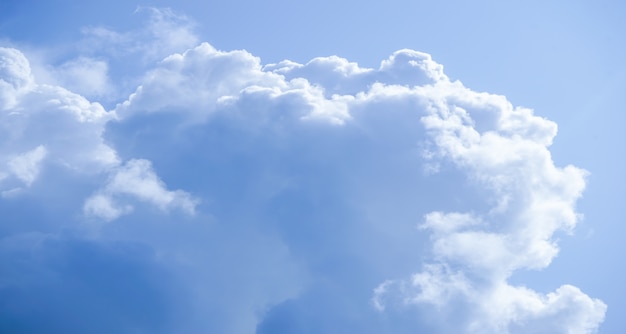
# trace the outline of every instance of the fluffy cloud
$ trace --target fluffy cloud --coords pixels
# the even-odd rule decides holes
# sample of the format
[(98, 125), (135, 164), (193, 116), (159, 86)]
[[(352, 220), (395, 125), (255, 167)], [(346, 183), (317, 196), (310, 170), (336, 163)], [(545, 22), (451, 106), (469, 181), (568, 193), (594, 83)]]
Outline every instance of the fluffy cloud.
[[(568, 284), (546, 295), (508, 282), (517, 270), (540, 270), (549, 265), (559, 251), (554, 234), (572, 231), (580, 217), (574, 207), (585, 186), (585, 171), (573, 166), (555, 167), (548, 149), (557, 131), (555, 123), (535, 115), (531, 109), (514, 107), (502, 96), (475, 92), (458, 82), (451, 82), (430, 55), (410, 50), (397, 51), (373, 70), (339, 57), (318, 57), (304, 65), (288, 61), (265, 65), (247, 51), (220, 51), (206, 43), (180, 51), (196, 41), (184, 20), (167, 11), (155, 11), (151, 30), (168, 32), (159, 43), (134, 42), (140, 36), (93, 28), (88, 33), (152, 58), (158, 49), (173, 51), (147, 72), (134, 92), (110, 111), (64, 88), (37, 84), (30, 73), (28, 62), (16, 49), (1, 49), (2, 118), (0, 184), (6, 191), (36, 187), (38, 180), (63, 170), (67, 180), (81, 185), (69, 200), (76, 204), (52, 219), (78, 219), (78, 224), (66, 223), (45, 237), (69, 230), (73, 238), (83, 238), (99, 256), (102, 276), (128, 254), (138, 254), (135, 246), (149, 250), (136, 257), (139, 268), (168, 272), (164, 281), (147, 279), (139, 269), (131, 272), (131, 284), (149, 283), (147, 294), (178, 310), (166, 327), (181, 332), (259, 333), (316, 332), (391, 332), (528, 333), (593, 333), (603, 321), (606, 305)], [(15, 253), (27, 263), (37, 262), (15, 248), (13, 241), (29, 234), (3, 236), (3, 255)], [(43, 247), (68, 250), (55, 254), (65, 259), (84, 247), (62, 235), (65, 248), (53, 243)], [(157, 307), (136, 328), (157, 328), (164, 310)], [(55, 258), (41, 265), (65, 278), (77, 275), (58, 266)], [(12, 261), (13, 275), (29, 275), (31, 268)], [(178, 298), (165, 298), (159, 284), (175, 287)], [(111, 222), (97, 225), (86, 234), (84, 228), (96, 218)], [(106, 247), (119, 243), (131, 247), (117, 254)], [(15, 283), (0, 283), (0, 291), (14, 291)], [(131, 331), (121, 322), (112, 327), (117, 333)], [(99, 280), (81, 276), (79, 281), (89, 285)], [(455, 319), (438, 322), (423, 314)], [(46, 183), (44, 191), (55, 191), (56, 183)], [(124, 298), (118, 295), (112, 305), (121, 305)], [(159, 210), (141, 210), (143, 203)], [(415, 217), (423, 217), (417, 229)], [(420, 314), (409, 311), (416, 305)]]
[[(416, 274), (407, 282), (395, 282), (402, 287), (402, 297), (410, 302), (441, 304), (462, 302), (466, 304), (465, 317), (458, 319), (464, 331), (482, 333), (532, 332), (536, 328), (550, 328), (549, 333), (591, 333), (603, 319), (606, 307), (601, 301), (591, 299), (576, 288), (566, 285), (547, 295), (541, 295), (523, 287), (510, 286), (507, 279), (519, 269), (541, 269), (549, 265), (558, 252), (558, 247), (553, 237), (557, 231), (571, 231), (578, 219), (574, 206), (585, 185), (585, 171), (572, 166), (561, 168), (554, 166), (547, 148), (556, 134), (556, 124), (534, 115), (531, 110), (512, 107), (503, 97), (474, 93), (459, 84), (442, 81), (435, 85), (419, 88), (427, 112), (420, 119), (430, 136), (427, 157), (450, 161), (480, 187), (485, 189), (491, 208), (481, 213), (433, 212), (426, 215), (422, 228), (432, 230), (432, 251), (435, 262), (425, 266), (424, 271)], [(375, 303), (382, 308), (380, 299), (391, 283), (386, 281), (376, 292)], [(569, 317), (578, 321), (561, 321), (561, 317)], [(567, 298), (567, 303), (556, 302)]]
[(299, 78), (287, 81), (283, 76), (263, 70), (259, 59), (244, 51), (234, 51), (226, 52), (215, 50), (209, 43), (204, 43), (183, 53), (169, 56), (160, 63), (158, 68), (150, 72), (148, 77), (130, 98), (115, 109), (122, 118), (134, 112), (152, 112), (156, 111), (187, 112), (188, 119), (192, 114), (197, 118), (196, 121), (203, 120), (215, 110), (236, 102), (240, 98), (245, 99), (259, 97), (263, 99), (289, 101), (307, 105), (302, 112), (302, 117), (327, 118), (339, 124), (347, 115), (343, 101), (351, 98), (335, 96), (326, 100), (322, 87), (313, 86), (306, 80)]
[[(281, 136), (285, 149), (307, 150), (317, 159), (324, 159), (313, 148), (321, 138), (296, 139), (292, 133), (306, 133), (311, 119), (323, 119), (341, 127), (338, 132), (352, 133), (364, 139), (370, 136), (382, 136), (391, 144), (390, 132), (397, 131), (399, 141), (415, 144), (413, 154), (420, 147), (425, 169), (435, 174), (444, 163), (464, 174), (471, 185), (481, 193), (484, 203), (467, 213), (437, 211), (426, 214), (422, 228), (432, 231), (433, 261), (407, 281), (387, 281), (376, 290), (375, 305), (383, 309), (382, 296), (394, 285), (402, 286), (401, 298), (409, 302), (438, 304), (442, 309), (466, 305), (457, 330), (465, 332), (523, 332), (541, 322), (556, 332), (591, 333), (603, 319), (605, 305), (600, 301), (591, 299), (575, 288), (567, 285), (548, 295), (542, 295), (526, 288), (508, 285), (507, 279), (519, 269), (543, 269), (558, 254), (558, 247), (552, 236), (559, 231), (571, 231), (579, 217), (573, 206), (584, 188), (586, 172), (573, 166), (555, 167), (547, 149), (556, 133), (556, 124), (533, 114), (531, 109), (513, 107), (504, 97), (471, 91), (459, 82), (450, 82), (436, 63), (423, 53), (407, 50), (397, 51), (376, 70), (364, 69), (339, 57), (317, 58), (304, 65), (287, 61), (262, 67), (258, 59), (243, 51), (222, 52), (204, 44), (194, 49), (166, 58), (129, 100), (118, 106), (117, 111), (124, 117), (139, 113), (158, 111), (177, 114), (193, 123), (218, 122), (236, 123), (239, 136), (258, 136), (259, 140), (279, 145), (272, 136)], [(336, 142), (333, 149), (346, 154), (345, 149), (357, 149), (358, 144)], [(395, 128), (385, 128), (375, 117), (402, 117), (385, 122), (394, 123)], [(342, 173), (338, 167), (345, 162), (328, 162), (332, 173)], [(302, 151), (294, 151), (278, 160), (297, 158)], [(398, 126), (402, 122), (413, 124), (412, 133)], [(572, 314), (580, 321), (562, 322), (561, 318)], [(557, 300), (571, 299), (566, 308)], [(217, 131), (212, 126), (199, 125), (207, 131)], [(263, 153), (275, 147), (260, 146)], [(356, 174), (364, 167), (351, 166)], [(329, 130), (315, 129), (321, 134)]]
[(81, 96), (60, 87), (37, 84), (31, 75), (28, 61), (18, 50), (7, 48), (0, 48), (1, 59), (0, 68), (3, 99), (0, 117), (1, 121), (0, 164), (0, 187), (19, 186), (10, 179), (20, 181), (26, 188), (36, 182), (44, 161), (89, 173), (100, 171), (118, 163), (115, 151), (103, 141), (101, 135), (104, 130), (104, 124), (114, 116), (105, 111), (100, 104), (90, 102)]
[(196, 201), (187, 193), (181, 190), (173, 191), (168, 191), (163, 183), (154, 172), (150, 162), (145, 160), (130, 160), (124, 165), (114, 170), (110, 179), (105, 187), (86, 201), (84, 209), (87, 214), (92, 215), (108, 220), (112, 220), (125, 213), (129, 213), (133, 208), (129, 205), (121, 206), (115, 203), (114, 197), (125, 195), (131, 195), (142, 201), (150, 203), (156, 206), (160, 209), (166, 211), (172, 208), (177, 208), (188, 214), (193, 214), (195, 211)]
[(188, 194), (178, 191), (171, 192), (166, 190), (163, 183), (152, 170), (149, 162), (144, 160), (132, 160), (121, 166), (117, 153), (114, 148), (105, 143), (103, 135), (107, 123), (116, 118), (115, 112), (108, 112), (98, 103), (93, 103), (81, 96), (58, 86), (37, 84), (31, 75), (28, 61), (17, 49), (1, 48), (0, 52), (2, 56), (1, 70), (2, 76), (2, 85), (6, 86), (4, 103), (2, 113), (2, 136), (0, 166), (0, 182), (4, 183), (3, 195), (13, 194), (22, 187), (30, 187), (37, 179), (45, 162), (84, 174), (112, 174), (109, 183), (92, 198), (88, 199), (85, 209), (88, 213), (108, 219), (112, 219), (131, 210), (128, 204), (115, 204), (114, 197), (124, 194), (152, 204), (164, 210), (177, 207), (188, 213), (193, 213), (195, 203)]
[(47, 152), (44, 146), (38, 146), (37, 148), (13, 158), (6, 164), (14, 175), (28, 186), (35, 180), (39, 171), (39, 163), (46, 157)]
[(28, 61), (18, 50), (10, 48), (0, 48), (0, 81), (2, 96), (1, 104), (3, 111), (14, 106), (17, 98), (17, 94), (25, 91), (31, 86), (33, 80), (30, 71), (30, 67)]

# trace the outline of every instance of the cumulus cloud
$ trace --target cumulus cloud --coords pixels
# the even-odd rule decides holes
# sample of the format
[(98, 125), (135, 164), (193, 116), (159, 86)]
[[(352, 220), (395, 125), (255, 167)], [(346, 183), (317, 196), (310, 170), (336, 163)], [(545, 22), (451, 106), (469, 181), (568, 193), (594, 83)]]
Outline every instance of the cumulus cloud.
[[(391, 290), (400, 291), (400, 298), (410, 303), (433, 303), (444, 309), (464, 305), (465, 316), (459, 320), (459, 331), (500, 333), (524, 331), (539, 322), (551, 322), (555, 332), (591, 332), (601, 323), (606, 307), (601, 301), (590, 298), (567, 284), (547, 296), (507, 283), (517, 269), (544, 269), (559, 252), (554, 236), (557, 231), (571, 231), (580, 216), (575, 211), (575, 203), (584, 188), (586, 171), (572, 166), (561, 168), (554, 165), (548, 149), (557, 131), (555, 123), (535, 115), (532, 110), (513, 106), (502, 96), (474, 92), (458, 82), (450, 82), (443, 73), (442, 67), (425, 54), (409, 50), (400, 50), (382, 62), (379, 69), (364, 69), (339, 57), (317, 58), (304, 65), (287, 61), (262, 67), (258, 59), (243, 51), (221, 52), (203, 43), (197, 48), (166, 58), (129, 100), (119, 105), (116, 111), (124, 117), (150, 112), (172, 113), (201, 124), (223, 118), (230, 122), (240, 122), (252, 130), (240, 130), (243, 137), (263, 130), (266, 136), (286, 135), (285, 140), (293, 140), (288, 128), (276, 133), (279, 123), (296, 132), (312, 119), (325, 119), (328, 123), (343, 126), (338, 131), (351, 132), (355, 126), (389, 136), (385, 131), (398, 131), (402, 129), (381, 129), (382, 124), (371, 123), (373, 113), (387, 113), (388, 117), (399, 116), (391, 108), (404, 110), (398, 121), (422, 125), (412, 133), (404, 132), (402, 139), (422, 148), (421, 156), (425, 167), (447, 163), (464, 175), (473, 187), (480, 190), (485, 203), (471, 212), (450, 212), (434, 211), (426, 214), (421, 228), (432, 231), (433, 260), (408, 280), (388, 280), (376, 289), (375, 305), (383, 310), (382, 295)], [(560, 322), (561, 314), (577, 314), (584, 318), (577, 322)], [(563, 298), (575, 299), (565, 307), (555, 301)], [(395, 283), (403, 289), (390, 289)]]
[(25, 91), (31, 85), (33, 80), (30, 71), (30, 67), (28, 61), (18, 50), (10, 48), (0, 48), (0, 88), (1, 106), (3, 110), (13, 107), (16, 103), (17, 95)]
[(2, 113), (0, 153), (2, 153), (0, 160), (0, 181), (6, 184), (3, 194), (7, 195), (14, 194), (20, 187), (12, 186), (11, 177), (21, 182), (26, 188), (35, 182), (41, 171), (42, 162), (46, 159), (52, 165), (56, 165), (83, 174), (91, 175), (112, 174), (109, 183), (93, 197), (87, 200), (85, 207), (87, 213), (110, 220), (132, 210), (128, 204), (117, 204), (120, 200), (113, 199), (123, 194), (133, 196), (166, 211), (172, 208), (179, 208), (184, 212), (193, 214), (195, 203), (188, 194), (181, 191), (169, 191), (165, 189), (163, 183), (153, 171), (150, 162), (145, 160), (131, 160), (120, 166), (117, 151), (105, 142), (103, 135), (107, 123), (116, 118), (115, 112), (108, 112), (98, 103), (91, 102), (82, 96), (58, 86), (38, 84), (32, 77), (27, 59), (18, 50), (2, 48), (2, 83), (7, 86), (5, 104)]
[(0, 84), (4, 85), (0, 128), (2, 132), (0, 136), (0, 172), (8, 182), (11, 175), (28, 187), (38, 178), (44, 158), (52, 163), (87, 172), (102, 170), (118, 163), (115, 151), (103, 141), (101, 135), (104, 130), (104, 124), (114, 116), (105, 111), (100, 104), (90, 102), (84, 98), (61, 87), (37, 84), (31, 74), (28, 60), (16, 49), (0, 48), (2, 59), (0, 66), (2, 77)]
[(47, 152), (44, 146), (38, 146), (37, 148), (17, 156), (9, 160), (7, 164), (13, 174), (28, 186), (35, 180), (39, 171), (39, 165), (45, 157)]
[(272, 100), (292, 100), (296, 103), (304, 102), (306, 108), (300, 112), (302, 117), (317, 118), (325, 118), (338, 124), (348, 117), (344, 102), (351, 97), (334, 96), (329, 99), (325, 98), (321, 87), (311, 85), (306, 79), (298, 78), (288, 81), (282, 76), (262, 69), (259, 59), (244, 51), (234, 51), (226, 52), (215, 50), (209, 43), (204, 43), (181, 54), (171, 55), (164, 59), (155, 70), (151, 71), (147, 78), (130, 98), (115, 109), (121, 118), (136, 112), (153, 112), (157, 111), (174, 112), (186, 112), (188, 118), (195, 117), (197, 121), (203, 120), (215, 110), (234, 103), (241, 98), (268, 97)]
[[(575, 200), (580, 197), (585, 185), (585, 171), (572, 166), (561, 168), (554, 166), (547, 148), (556, 134), (556, 124), (533, 114), (529, 109), (512, 107), (503, 97), (474, 93), (457, 82), (451, 83), (444, 80), (435, 85), (417, 89), (427, 111), (420, 119), (430, 137), (428, 158), (436, 157), (451, 162), (479, 186), (485, 188), (492, 207), (483, 213), (433, 212), (426, 215), (422, 227), (432, 231), (432, 251), (435, 263), (424, 266), (424, 271), (416, 274), (407, 282), (396, 282), (403, 287), (402, 296), (410, 302), (440, 304), (447, 302), (454, 305), (460, 301), (467, 304), (466, 319), (459, 319), (465, 332), (488, 333), (529, 332), (539, 321), (555, 333), (592, 333), (602, 321), (606, 307), (601, 301), (591, 299), (576, 288), (566, 285), (547, 295), (538, 294), (524, 287), (511, 286), (506, 281), (518, 269), (544, 269), (559, 252), (554, 235), (557, 231), (571, 231), (580, 216), (575, 211)], [(576, 314), (580, 321), (560, 321), (556, 314)], [(554, 301), (562, 298), (571, 300), (565, 305)], [(381, 292), (382, 288), (377, 290), (375, 300), (378, 305)], [(554, 322), (549, 325), (544, 324), (551, 316)], [(391, 283), (387, 282), (380, 287), (386, 287)]]
[[(162, 57), (142, 78), (133, 93), (110, 110), (62, 87), (36, 84), (25, 57), (15, 49), (1, 49), (0, 187), (34, 187), (50, 165), (60, 167), (82, 188), (71, 200), (83, 206), (81, 219), (93, 217), (115, 223), (98, 225), (97, 242), (143, 245), (156, 255), (138, 257), (138, 261), (171, 273), (167, 283), (180, 287), (181, 298), (167, 301), (182, 310), (168, 327), (180, 332), (258, 333), (319, 332), (407, 333), (416, 331), (470, 333), (594, 333), (603, 320), (607, 305), (567, 283), (547, 295), (509, 282), (518, 270), (540, 270), (548, 266), (559, 251), (555, 234), (572, 231), (580, 218), (574, 207), (585, 186), (586, 171), (573, 166), (556, 167), (548, 150), (557, 131), (556, 123), (535, 115), (531, 109), (512, 106), (504, 96), (476, 92), (446, 77), (442, 66), (425, 53), (399, 49), (376, 68), (365, 68), (337, 56), (316, 58), (303, 65), (288, 60), (266, 65), (245, 50), (221, 51), (206, 43), (196, 44), (188, 19), (166, 10), (150, 10), (153, 16), (148, 32), (121, 33), (94, 27), (85, 32), (96, 41), (107, 41), (118, 52), (135, 52), (149, 58)], [(68, 63), (67, 87), (81, 82), (71, 72), (89, 71), (102, 80), (89, 89), (95, 95), (107, 87), (106, 66), (93, 58)], [(164, 213), (181, 211), (192, 224), (159, 224), (183, 217)], [(438, 322), (410, 311), (414, 308), (449, 320)], [(124, 257), (98, 248), (96, 252), (115, 262)], [(76, 175), (93, 175), (95, 180), (74, 180)], [(146, 278), (133, 272), (136, 285)], [(62, 218), (77, 216), (75, 211), (63, 212)], [(17, 273), (29, 271), (12, 262)], [(142, 203), (160, 210), (141, 210)], [(157, 321), (140, 325), (149, 329)], [(422, 253), (424, 242), (431, 246)]]

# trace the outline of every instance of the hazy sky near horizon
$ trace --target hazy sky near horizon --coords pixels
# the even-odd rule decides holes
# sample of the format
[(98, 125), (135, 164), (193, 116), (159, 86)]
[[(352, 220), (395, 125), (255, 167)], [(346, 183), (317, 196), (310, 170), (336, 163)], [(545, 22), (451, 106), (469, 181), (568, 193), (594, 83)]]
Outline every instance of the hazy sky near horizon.
[(0, 11), (0, 331), (15, 333), (419, 333), (618, 333), (626, 324), (618, 311), (626, 307), (623, 263), (625, 222), (624, 109), (626, 85), (623, 4), (616, 1), (506, 4), (494, 1), (384, 2), (215, 1), (209, 4), (186, 1), (107, 2), (56, 0), (41, 4), (30, 1), (3, 1)]

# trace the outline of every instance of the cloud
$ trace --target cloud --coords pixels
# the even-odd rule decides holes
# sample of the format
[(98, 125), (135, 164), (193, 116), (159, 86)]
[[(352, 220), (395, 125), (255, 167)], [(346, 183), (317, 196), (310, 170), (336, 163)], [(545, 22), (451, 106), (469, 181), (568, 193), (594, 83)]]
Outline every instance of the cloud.
[[(107, 75), (116, 76), (115, 59), (124, 52), (155, 60), (130, 95), (107, 112), (102, 105), (59, 86), (38, 84), (30, 73), (27, 59), (16, 49), (1, 49), (2, 113), (0, 139), (0, 184), (7, 194), (21, 186), (25, 192), (0, 200), (20, 227), (2, 226), (2, 256), (12, 260), (0, 285), (0, 295), (38, 305), (49, 305), (60, 293), (71, 295), (66, 314), (85, 305), (85, 300), (110, 301), (102, 308), (122, 306), (129, 299), (112, 285), (103, 284), (98, 277), (82, 273), (83, 251), (97, 258), (95, 271), (103, 277), (129, 269), (128, 288), (144, 287), (140, 294), (155, 306), (144, 313), (131, 306), (140, 321), (132, 321), (118, 313), (111, 332), (156, 331), (237, 333), (342, 332), (524, 333), (546, 331), (553, 333), (594, 333), (603, 320), (607, 305), (566, 284), (547, 294), (508, 281), (520, 270), (542, 270), (559, 254), (556, 235), (571, 232), (580, 218), (574, 207), (585, 186), (586, 171), (573, 166), (557, 167), (548, 151), (558, 126), (527, 108), (513, 107), (504, 96), (476, 92), (446, 77), (442, 67), (427, 54), (411, 50), (398, 50), (373, 70), (336, 56), (316, 58), (303, 65), (288, 60), (264, 66), (259, 58), (243, 50), (221, 51), (206, 43), (197, 44), (188, 19), (166, 10), (149, 9), (153, 18), (147, 30), (123, 33), (97, 27), (85, 30), (94, 41), (116, 46), (110, 52), (95, 48), (92, 54), (68, 63), (65, 86), (80, 85), (81, 79), (71, 75), (72, 69), (91, 71), (103, 81), (90, 89), (93, 94), (106, 91)], [(50, 194), (71, 189), (62, 199), (71, 205), (50, 205), (29, 194)], [(23, 325), (27, 307), (0, 313)], [(80, 283), (76, 290), (49, 283), (54, 276)], [(28, 282), (21, 291), (17, 282), (39, 270), (49, 274)], [(31, 201), (45, 213), (19, 211), (19, 204)], [(14, 240), (27, 240), (34, 253), (24, 252)], [(49, 291), (40, 298), (27, 291)], [(48, 318), (54, 329), (64, 327)], [(161, 281), (152, 274), (166, 273)], [(53, 257), (41, 258), (52, 250)]]
[(82, 29), (84, 40), (79, 44), (81, 53), (107, 55), (113, 59), (131, 56), (139, 59), (144, 62), (151, 63), (159, 60), (168, 55), (198, 45), (198, 38), (194, 32), (195, 24), (193, 20), (168, 8), (138, 7), (134, 14), (141, 15), (148, 14), (148, 20), (143, 24), (141, 29), (120, 32), (101, 26), (90, 26)]
[(28, 60), (17, 49), (1, 48), (2, 60), (0, 71), (3, 75), (0, 84), (4, 85), (0, 127), (1, 131), (0, 154), (0, 175), (4, 175), (2, 183), (10, 182), (12, 176), (28, 187), (35, 182), (41, 172), (41, 165), (44, 159), (50, 163), (85, 172), (96, 172), (107, 168), (118, 163), (115, 151), (103, 141), (101, 135), (104, 130), (104, 124), (114, 116), (105, 111), (100, 104), (90, 102), (84, 98), (61, 87), (37, 84), (31, 74)]
[(103, 137), (106, 124), (117, 117), (114, 112), (108, 112), (98, 103), (94, 103), (79, 95), (58, 86), (37, 84), (31, 74), (28, 61), (18, 50), (2, 48), (2, 83), (10, 88), (5, 95), (7, 100), (2, 112), (2, 136), (0, 166), (0, 183), (4, 188), (3, 195), (8, 196), (15, 193), (21, 188), (13, 181), (20, 181), (24, 187), (30, 187), (42, 172), (42, 164), (45, 159), (49, 165), (72, 170), (81, 174), (98, 176), (104, 174), (112, 174), (109, 183), (92, 198), (88, 199), (85, 209), (88, 213), (110, 220), (130, 211), (130, 206), (123, 204), (115, 204), (120, 201), (113, 199), (125, 195), (129, 195), (158, 207), (166, 211), (172, 208), (178, 208), (187, 213), (193, 214), (195, 203), (188, 194), (180, 191), (169, 191), (165, 189), (163, 183), (153, 171), (149, 161), (132, 159), (121, 166), (116, 150), (106, 143)]
[(28, 89), (28, 88), (32, 83), (32, 78), (28, 61), (18, 50), (10, 48), (4, 48), (4, 47), (0, 49), (0, 79), (1, 95), (0, 105), (4, 111), (5, 110), (15, 105), (17, 96), (16, 95)]
[(171, 191), (167, 190), (163, 182), (158, 177), (153, 170), (150, 162), (146, 160), (131, 160), (122, 166), (115, 169), (105, 187), (92, 196), (86, 201), (84, 209), (87, 214), (102, 218), (106, 220), (112, 220), (117, 218), (123, 214), (128, 213), (133, 210), (130, 205), (122, 205), (116, 204), (115, 197), (119, 197), (123, 195), (129, 195), (145, 202), (151, 203), (163, 211), (167, 211), (173, 208), (177, 208), (188, 214), (194, 214), (197, 200), (193, 199), (189, 194), (181, 190)]
[(39, 146), (34, 149), (13, 158), (6, 164), (14, 175), (28, 186), (35, 180), (39, 172), (39, 165), (46, 156), (47, 152), (44, 146)]
[(445, 77), (442, 66), (433, 61), (430, 55), (413, 50), (403, 49), (395, 52), (387, 59), (382, 61), (379, 69), (361, 68), (358, 64), (337, 56), (315, 58), (304, 65), (286, 60), (275, 64), (264, 65), (265, 70), (284, 75), (287, 79), (304, 78), (311, 83), (323, 87), (328, 97), (334, 94), (346, 94), (355, 95), (360, 92), (364, 92), (375, 83), (383, 83), (387, 85), (405, 85), (410, 86), (430, 84)]
[[(443, 309), (466, 304), (458, 330), (465, 332), (492, 332), (523, 331), (539, 320), (558, 323), (557, 314), (579, 314), (585, 317), (578, 323), (563, 323), (554, 327), (557, 332), (591, 332), (602, 322), (605, 305), (566, 285), (549, 295), (542, 295), (525, 288), (508, 285), (507, 280), (518, 269), (544, 269), (559, 252), (552, 235), (559, 231), (570, 231), (579, 219), (574, 206), (584, 187), (586, 172), (573, 166), (555, 167), (547, 149), (556, 133), (556, 124), (533, 114), (531, 109), (513, 107), (503, 96), (474, 92), (457, 82), (450, 82), (436, 63), (428, 55), (410, 50), (400, 50), (383, 62), (378, 70), (364, 69), (339, 57), (317, 58), (305, 65), (287, 61), (262, 67), (258, 59), (243, 51), (220, 52), (205, 44), (194, 49), (166, 58), (129, 100), (118, 106), (117, 111), (124, 119), (147, 112), (174, 114), (197, 125), (189, 125), (188, 131), (236, 131), (239, 140), (252, 135), (264, 144), (258, 147), (260, 152), (273, 152), (279, 136), (287, 153), (277, 156), (278, 161), (288, 161), (304, 154), (312, 154), (312, 164), (325, 158), (314, 149), (324, 141), (317, 135), (307, 139), (294, 137), (294, 133), (305, 134), (309, 131), (325, 133), (330, 129), (316, 128), (310, 121), (318, 118), (339, 126), (338, 133), (356, 131), (356, 137), (383, 136), (389, 144), (395, 130), (398, 140), (414, 144), (414, 154), (420, 145), (426, 169), (431, 164), (446, 164), (462, 173), (474, 188), (479, 189), (485, 204), (468, 212), (450, 212), (436, 211), (425, 214), (424, 229), (432, 230), (433, 262), (406, 282), (388, 280), (376, 290), (375, 305), (383, 310), (382, 296), (392, 284), (402, 285), (401, 298), (412, 303), (434, 303)], [(326, 161), (332, 173), (343, 175), (339, 167), (350, 149), (358, 150), (356, 143), (343, 143), (340, 136), (331, 150), (339, 150), (339, 161)], [(372, 120), (375, 113), (388, 113), (379, 119), (398, 117), (388, 129)], [(571, 298), (581, 303), (570, 303), (565, 310), (552, 300)], [(411, 134), (397, 125), (402, 122), (415, 125)], [(221, 138), (232, 147), (240, 146), (235, 137)], [(250, 163), (262, 169), (265, 162), (252, 158)], [(362, 168), (348, 164), (352, 174)], [(253, 153), (243, 151), (236, 154), (250, 157)], [(503, 291), (510, 291), (511, 298), (503, 298)], [(173, 98), (164, 99), (165, 92), (172, 92)], [(488, 312), (494, 307), (507, 312)], [(361, 163), (373, 163), (370, 157)], [(176, 130), (166, 127), (167, 134)]]
[(83, 96), (91, 98), (97, 98), (106, 96), (112, 93), (113, 88), (108, 75), (108, 63), (102, 60), (85, 57), (81, 57), (65, 62), (58, 67), (53, 69), (52, 74), (56, 80), (57, 84), (66, 88)]
[[(482, 213), (434, 212), (427, 214), (421, 227), (432, 231), (432, 250), (434, 263), (425, 266), (423, 271), (413, 275), (410, 281), (397, 282), (402, 288), (400, 293), (409, 303), (456, 304), (460, 301), (467, 305), (460, 320), (462, 331), (473, 333), (529, 333), (539, 320), (553, 333), (593, 333), (603, 318), (607, 306), (600, 301), (591, 299), (576, 288), (566, 285), (547, 295), (538, 294), (524, 287), (510, 286), (506, 280), (519, 269), (541, 269), (547, 267), (559, 251), (553, 236), (557, 231), (571, 231), (579, 218), (574, 206), (585, 186), (585, 171), (572, 166), (561, 168), (554, 166), (547, 148), (556, 134), (556, 123), (534, 116), (531, 110), (513, 107), (501, 97), (471, 92), (459, 84), (443, 81), (437, 85), (421, 88), (427, 112), (420, 120), (430, 135), (429, 158), (436, 157), (451, 162), (479, 186), (486, 189), (492, 208)], [(380, 297), (391, 283), (385, 282), (375, 293), (374, 301), (380, 306)], [(559, 321), (560, 317), (573, 316), (580, 321)], [(566, 305), (556, 301), (561, 299), (571, 300)]]

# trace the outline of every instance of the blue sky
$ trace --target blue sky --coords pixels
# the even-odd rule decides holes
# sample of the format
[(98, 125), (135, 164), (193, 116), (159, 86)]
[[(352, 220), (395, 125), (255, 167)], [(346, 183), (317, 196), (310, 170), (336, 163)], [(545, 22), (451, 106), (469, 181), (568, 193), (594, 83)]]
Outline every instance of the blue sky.
[(616, 1), (506, 4), (494, 1), (447, 1), (432, 3), (414, 1), (360, 2), (216, 1), (206, 4), (190, 1), (107, 2), (56, 0), (43, 4), (32, 1), (2, 1), (0, 11), (0, 332), (32, 333), (619, 333), (626, 324), (620, 312), (624, 307), (624, 205), (624, 93), (626, 86), (623, 4)]

